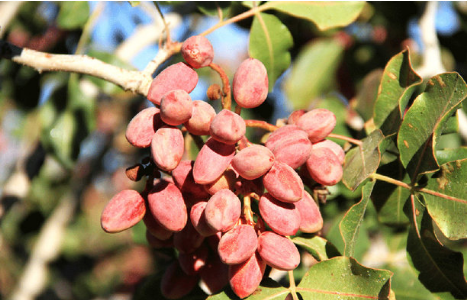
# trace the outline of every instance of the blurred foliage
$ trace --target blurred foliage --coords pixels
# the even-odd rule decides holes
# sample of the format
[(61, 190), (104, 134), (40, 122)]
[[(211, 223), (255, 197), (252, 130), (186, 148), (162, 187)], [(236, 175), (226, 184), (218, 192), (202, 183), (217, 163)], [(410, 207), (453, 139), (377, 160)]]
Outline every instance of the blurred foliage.
[[(332, 282), (312, 282), (315, 277), (326, 277), (330, 270), (341, 270), (339, 291), (350, 293), (389, 293), (388, 279), (397, 299), (461, 299), (465, 286), (467, 244), (465, 238), (465, 207), (449, 201), (439, 206), (434, 195), (418, 195), (414, 202), (423, 218), (419, 224), (426, 230), (421, 238), (413, 238), (420, 234), (414, 226), (406, 226), (414, 219), (408, 203), (411, 193), (404, 189), (378, 181), (374, 186), (372, 195), (361, 198), (362, 185), (373, 170), (407, 183), (419, 176), (423, 185), (440, 191), (439, 181), (453, 181), (458, 187), (447, 187), (448, 195), (465, 198), (465, 169), (466, 141), (455, 132), (459, 124), (450, 116), (460, 103), (448, 103), (448, 111), (427, 107), (441, 121), (426, 129), (424, 136), (434, 136), (438, 146), (424, 156), (402, 151), (403, 161), (397, 159), (403, 141), (381, 135), (391, 135), (402, 124), (404, 137), (416, 139), (400, 116), (408, 106), (410, 121), (425, 122), (415, 112), (427, 110), (418, 98), (438, 98), (436, 91), (426, 89), (413, 72), (421, 63), (422, 49), (417, 24), (426, 2), (373, 2), (347, 5), (362, 9), (356, 21), (344, 27), (323, 25), (299, 6), (290, 8), (284, 3), (271, 4), (271, 9), (229, 27), (231, 32), (252, 33), (242, 57), (231, 57), (238, 62), (249, 55), (262, 59), (270, 71), (271, 92), (264, 106), (244, 112), (244, 118), (280, 122), (277, 116), (287, 116), (292, 109), (325, 107), (336, 113), (338, 122), (335, 133), (362, 140), (367, 147), (364, 155), (371, 162), (362, 169), (360, 163), (350, 163), (343, 182), (356, 191), (351, 191), (341, 183), (328, 189), (332, 193), (321, 207), (325, 225), (320, 237), (299, 236), (293, 239), (308, 260), (300, 265), (295, 274), (306, 274), (299, 286), (321, 290), (333, 289)], [(81, 299), (110, 298), (120, 293), (138, 299), (161, 299), (159, 287), (160, 277), (171, 258), (175, 255), (174, 251), (155, 251), (146, 246), (144, 226), (136, 226), (128, 231), (112, 235), (104, 233), (100, 226), (100, 212), (114, 193), (126, 188), (142, 189), (141, 183), (132, 183), (125, 176), (124, 169), (145, 157), (147, 152), (130, 147), (125, 138), (126, 123), (139, 111), (149, 105), (147, 101), (101, 79), (62, 72), (40, 73), (2, 58), (0, 62), (0, 191), (0, 298), (8, 297), (16, 286), (43, 225), (57, 206), (70, 192), (77, 195), (78, 204), (68, 224), (60, 255), (51, 263), (47, 286), (38, 299)], [(10, 24), (1, 31), (3, 39), (18, 46), (52, 53), (73, 54), (96, 4), (92, 2), (23, 2)], [(140, 26), (151, 22), (151, 15), (137, 0), (130, 3), (107, 3), (85, 48), (86, 54), (121, 67), (133, 69), (131, 57), (117, 57), (115, 50)], [(445, 23), (436, 24), (446, 70), (457, 72), (460, 76), (448, 75), (442, 78), (451, 90), (462, 91), (466, 84), (458, 79), (467, 76), (467, 6), (463, 2), (439, 5)], [(180, 40), (205, 30), (206, 22), (216, 22), (221, 11), (223, 20), (246, 11), (255, 3), (221, 2), (218, 9), (213, 2), (169, 2), (160, 2), (163, 13), (175, 12), (182, 17), (182, 24), (174, 33)], [(400, 71), (396, 79), (410, 77), (412, 86), (398, 90), (389, 81), (381, 87), (398, 95), (390, 99), (378, 94), (380, 83), (394, 68)], [(26, 182), (15, 183), (18, 195), (6, 195), (6, 184), (18, 171), (26, 174)], [(423, 259), (437, 260), (448, 255), (448, 264), (435, 268), (436, 276), (432, 278), (433, 265), (427, 265)], [(265, 293), (286, 295), (283, 288), (275, 282), (269, 282)], [(209, 84), (218, 80), (212, 73), (200, 70), (201, 82)], [(155, 53), (142, 51), (133, 55), (148, 63)], [(248, 137), (259, 143), (263, 132), (248, 130)], [(361, 160), (358, 150), (350, 150), (347, 155), (351, 162)], [(423, 162), (422, 166), (435, 173), (421, 174), (411, 166)], [(215, 42), (234, 48), (237, 42), (226, 37)], [(336, 257), (349, 252), (354, 258), (338, 257), (317, 265), (313, 262)], [(192, 299), (203, 299), (207, 296), (198, 289)], [(313, 292), (307, 291), (301, 296), (319, 299)], [(358, 224), (358, 238), (350, 232), (356, 228), (347, 224)], [(231, 291), (211, 299), (226, 299)], [(164, 65), (181, 60), (178, 54)], [(260, 20), (266, 22), (266, 29), (258, 25)], [(338, 142), (348, 150), (350, 143)], [(191, 154), (195, 155), (197, 150), (193, 142)], [(444, 277), (449, 279), (438, 283), (433, 281)], [(374, 107), (382, 107), (373, 116)], [(428, 249), (421, 258), (420, 249)], [(282, 278), (278, 283), (283, 284), (289, 279)], [(453, 229), (452, 218), (459, 226)], [(450, 293), (453, 284), (458, 292)], [(446, 221), (445, 210), (451, 213)], [(363, 191), (371, 187), (365, 183)]]

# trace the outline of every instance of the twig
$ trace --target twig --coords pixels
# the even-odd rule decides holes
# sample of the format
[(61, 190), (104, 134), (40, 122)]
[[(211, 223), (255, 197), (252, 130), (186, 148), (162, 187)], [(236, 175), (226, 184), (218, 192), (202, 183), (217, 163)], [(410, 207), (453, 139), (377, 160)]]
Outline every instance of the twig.
[(222, 81), (223, 87), (222, 104), (222, 108), (230, 110), (231, 108), (231, 91), (230, 86), (229, 79), (225, 72), (224, 71), (219, 65), (212, 63), (208, 66), (218, 73)]
[(293, 300), (298, 300), (298, 297), (296, 293), (296, 286), (294, 277), (293, 272), (294, 271), (288, 271), (290, 285), (289, 289), (292, 295)]
[(375, 174), (370, 175), (370, 179), (371, 178), (378, 180), (387, 182), (395, 185), (400, 186), (407, 189), (412, 190), (412, 188), (410, 185), (398, 180), (394, 179), (390, 177), (386, 176), (377, 173), (373, 173)]
[(94, 10), (85, 25), (77, 46), (76, 51), (75, 49), (75, 54), (83, 54), (85, 45), (87, 44), (90, 38), (91, 32), (95, 25), (97, 20), (102, 12), (104, 8), (105, 3), (103, 2), (98, 2), (95, 9)]
[(278, 129), (279, 127), (276, 126), (268, 123), (264, 121), (256, 120), (245, 120), (246, 126), (248, 127), (252, 127), (261, 128), (266, 130), (272, 132)]
[(175, 42), (173, 42), (169, 44), (165, 44), (165, 47), (161, 47), (158, 52), (155, 58), (148, 63), (148, 64), (142, 72), (145, 76), (151, 76), (161, 64), (173, 55), (181, 51), (181, 43)]
[[(51, 54), (33, 50), (26, 48), (19, 48), (7, 42), (0, 40), (0, 58), (5, 58), (10, 59), (15, 62), (27, 66), (32, 67), (40, 73), (44, 71), (59, 71), (72, 72), (94, 76), (105, 80), (115, 84), (121, 87), (125, 90), (147, 96), (150, 84), (152, 80), (152, 76), (136, 71), (131, 71), (105, 63), (95, 58), (84, 55)], [(168, 58), (168, 53), (160, 51), (162, 60)]]
[(357, 145), (360, 146), (362, 145), (362, 142), (359, 140), (355, 139), (345, 136), (337, 134), (330, 133), (327, 137), (334, 138), (346, 141)]
[[(136, 28), (133, 34), (119, 45), (115, 52), (115, 55), (124, 61), (129, 62), (137, 54), (146, 47), (151, 45), (155, 43), (160, 39), (163, 34), (161, 27), (162, 23), (159, 17), (156, 18), (152, 24), (141, 25)], [(181, 18), (178, 14), (170, 13), (165, 16), (171, 30), (181, 23)], [(155, 67), (151, 66), (146, 73), (153, 73), (160, 63), (159, 61)]]
[(209, 34), (221, 27), (230, 24), (240, 21), (253, 16), (256, 14), (269, 9), (272, 7), (267, 3), (260, 6), (254, 7), (249, 10), (248, 10), (243, 13), (231, 18), (224, 21), (222, 21), (216, 24), (210, 28), (200, 34), (204, 36)]

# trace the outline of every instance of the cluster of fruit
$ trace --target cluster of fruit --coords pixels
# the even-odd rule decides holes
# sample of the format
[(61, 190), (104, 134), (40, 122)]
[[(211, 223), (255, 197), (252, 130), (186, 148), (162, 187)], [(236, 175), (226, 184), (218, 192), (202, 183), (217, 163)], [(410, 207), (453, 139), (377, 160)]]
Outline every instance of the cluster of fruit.
[[(327, 186), (336, 184), (341, 178), (344, 152), (340, 146), (326, 138), (334, 128), (336, 119), (333, 113), (325, 109), (299, 110), (291, 114), (285, 126), (280, 127), (269, 135), (264, 145), (251, 143), (245, 136), (247, 124), (240, 115), (225, 108), (217, 113), (209, 103), (199, 100), (192, 101), (189, 94), (197, 84), (198, 76), (194, 69), (211, 66), (214, 52), (210, 42), (202, 36), (194, 36), (184, 42), (181, 50), (186, 63), (181, 62), (167, 67), (153, 81), (147, 98), (156, 105), (143, 110), (132, 119), (127, 128), (126, 137), (132, 145), (142, 148), (150, 147), (151, 157), (127, 171), (130, 179), (139, 180), (144, 175), (148, 177), (145, 191), (124, 190), (114, 196), (104, 209), (101, 219), (102, 228), (108, 232), (120, 232), (143, 220), (147, 228), (148, 243), (156, 248), (173, 247), (178, 251), (178, 260), (172, 263), (163, 276), (161, 288), (165, 298), (176, 299), (188, 294), (200, 281), (205, 290), (213, 294), (229, 284), (237, 296), (245, 298), (256, 290), (264, 274), (267, 265), (280, 270), (293, 270), (300, 264), (300, 253), (289, 237), (299, 232), (312, 233), (321, 230), (323, 222), (317, 203), (305, 189), (302, 177), (312, 178), (316, 183)], [(268, 91), (268, 79), (266, 69), (260, 61), (250, 58), (241, 63), (234, 76), (232, 90), (235, 101), (240, 108), (255, 108), (265, 101)], [(194, 161), (184, 159), (186, 134), (197, 136), (208, 136)], [(168, 175), (161, 178), (160, 171)]]

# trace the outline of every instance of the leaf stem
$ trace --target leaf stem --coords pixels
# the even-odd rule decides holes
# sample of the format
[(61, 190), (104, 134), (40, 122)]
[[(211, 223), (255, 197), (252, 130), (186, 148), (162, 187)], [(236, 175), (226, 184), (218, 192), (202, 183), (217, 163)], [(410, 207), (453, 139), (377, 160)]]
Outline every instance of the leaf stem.
[(240, 21), (253, 16), (254, 15), (262, 11), (266, 10), (270, 8), (269, 5), (265, 4), (257, 7), (254, 7), (247, 11), (229, 19), (220, 22), (203, 32), (199, 35), (205, 36), (211, 33), (217, 29), (226, 25)]
[(251, 208), (251, 199), (249, 195), (245, 195), (243, 198), (243, 215), (247, 224), (251, 224), (253, 225), (255, 224)]
[(248, 127), (252, 127), (261, 128), (266, 130), (272, 132), (278, 129), (279, 127), (268, 123), (264, 121), (256, 120), (245, 120), (246, 126)]
[(223, 109), (227, 109), (230, 110), (231, 108), (231, 92), (229, 80), (228, 76), (226, 74), (223, 69), (219, 65), (212, 63), (208, 66), (218, 73), (222, 81), (223, 86), (222, 105)]
[(467, 204), (467, 200), (462, 199), (451, 196), (434, 191), (429, 189), (418, 187), (414, 187), (401, 181), (386, 176), (379, 174), (375, 173), (369, 176), (369, 178), (372, 178), (378, 180), (383, 181), (411, 190), (412, 194), (415, 192), (425, 193), (428, 194), (445, 199)]
[(294, 271), (288, 271), (289, 279), (290, 284), (289, 289), (292, 295), (293, 300), (299, 300), (299, 299), (296, 293), (296, 286), (294, 277), (293, 272)]
[(412, 188), (410, 185), (398, 180), (392, 178), (387, 176), (376, 173), (373, 174), (369, 177), (378, 180), (387, 182), (395, 185), (400, 186), (407, 189), (412, 190)]
[(423, 188), (416, 188), (418, 187), (414, 188), (419, 192), (429, 194), (438, 197), (454, 201), (462, 203), (467, 204), (467, 200), (461, 199), (451, 196), (434, 191), (429, 189)]
[(330, 133), (327, 137), (334, 138), (350, 142), (351, 143), (355, 144), (359, 146), (363, 145), (362, 144), (362, 141), (348, 137), (342, 135)]

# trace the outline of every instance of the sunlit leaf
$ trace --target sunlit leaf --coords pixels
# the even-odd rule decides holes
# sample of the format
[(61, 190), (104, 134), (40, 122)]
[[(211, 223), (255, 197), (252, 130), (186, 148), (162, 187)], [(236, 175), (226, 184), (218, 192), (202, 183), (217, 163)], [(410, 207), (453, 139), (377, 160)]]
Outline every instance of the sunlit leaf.
[(467, 87), (465, 81), (456, 73), (445, 73), (433, 77), (429, 80), (425, 91), (415, 99), (414, 103), (407, 112), (402, 123), (398, 136), (398, 146), (400, 153), (400, 158), (402, 163), (407, 170), (412, 180), (416, 180), (419, 175), (436, 171), (439, 167), (435, 155), (436, 143), (443, 130), (447, 120), (454, 114), (462, 102), (467, 96)]
[(387, 63), (380, 83), (377, 97), (374, 108), (374, 125), (381, 129), (384, 135), (389, 135), (397, 132), (402, 121), (402, 116), (410, 98), (416, 87), (422, 83), (422, 78), (412, 70), (408, 49), (395, 56)]
[(391, 271), (367, 268), (361, 265), (354, 259), (346, 257), (336, 257), (313, 265), (297, 287), (297, 292), (305, 299), (322, 300), (349, 299), (389, 299)]
[(427, 189), (436, 193), (426, 193), (422, 191), (428, 212), (445, 236), (451, 239), (460, 239), (467, 238), (467, 224), (466, 220), (467, 212), (467, 159), (452, 162), (442, 165), (440, 171), (432, 176), (425, 187)]
[(291, 60), (291, 56), (288, 50), (293, 46), (293, 41), (292, 36), (286, 26), (275, 16), (263, 13), (258, 13), (254, 17), (250, 32), (249, 43), (249, 52), (250, 56), (259, 60), (264, 64), (267, 70), (269, 83), (269, 91), (272, 91), (276, 79), (289, 67)]
[(340, 27), (348, 25), (356, 19), (362, 10), (366, 2), (347, 1), (343, 2), (334, 2), (294, 1), (272, 1), (267, 3), (267, 6), (293, 16), (306, 19), (313, 22), (321, 30), (325, 30), (337, 27)]
[(340, 255), (339, 251), (336, 249), (334, 245), (322, 237), (316, 236), (306, 237), (308, 236), (301, 236), (297, 237), (294, 237), (292, 240), (295, 244), (303, 248), (311, 254), (315, 259), (319, 261), (323, 261), (336, 256)]
[[(289, 292), (289, 290), (282, 286), (280, 284), (269, 278), (263, 280), (257, 290), (251, 295), (242, 299), (255, 300), (262, 300), (266, 299), (277, 300), (282, 300), (286, 297)], [(215, 295), (210, 296), (205, 300), (239, 300), (240, 298), (236, 296), (233, 292), (229, 286), (222, 292)]]
[(341, 234), (345, 243), (344, 255), (348, 257), (354, 257), (355, 246), (363, 220), (368, 202), (374, 186), (376, 181), (369, 181), (363, 186), (362, 193), (362, 197), (360, 201), (352, 206), (347, 212), (344, 217), (341, 221), (339, 226)]
[(353, 190), (355, 189), (377, 169), (379, 165), (381, 157), (379, 146), (383, 138), (383, 136), (380, 130), (376, 130), (363, 140), (361, 147), (355, 147), (349, 151), (346, 155), (342, 182), (349, 188)]

